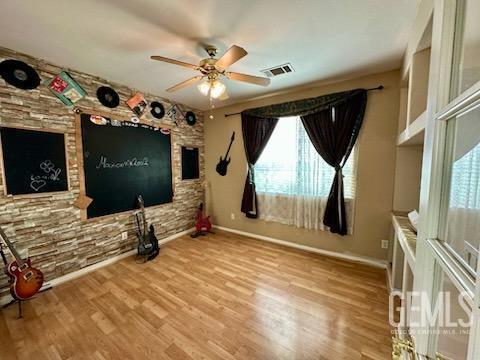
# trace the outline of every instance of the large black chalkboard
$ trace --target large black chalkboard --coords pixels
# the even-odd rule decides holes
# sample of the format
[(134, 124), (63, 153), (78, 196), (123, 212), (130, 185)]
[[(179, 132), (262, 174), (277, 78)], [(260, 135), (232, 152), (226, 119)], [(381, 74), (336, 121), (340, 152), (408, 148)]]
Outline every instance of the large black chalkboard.
[(85, 185), (85, 194), (93, 200), (87, 209), (87, 214), (89, 218), (135, 209), (137, 195), (141, 194), (145, 202), (145, 206), (149, 206), (172, 202), (173, 198), (172, 179), (171, 138), (169, 130), (165, 130), (138, 123), (116, 120), (103, 117), (92, 117), (88, 114), (81, 114), (80, 118), (81, 124)]
[(188, 147), (182, 146), (181, 153), (182, 159), (181, 157), (182, 171), (182, 180), (193, 179), (199, 179), (199, 155), (198, 148), (194, 147)]
[(65, 137), (63, 133), (57, 133), (4, 127), (0, 129), (5, 177), (7, 194), (17, 195), (24, 194), (31, 194), (64, 191), (68, 191), (68, 178), (66, 164)]

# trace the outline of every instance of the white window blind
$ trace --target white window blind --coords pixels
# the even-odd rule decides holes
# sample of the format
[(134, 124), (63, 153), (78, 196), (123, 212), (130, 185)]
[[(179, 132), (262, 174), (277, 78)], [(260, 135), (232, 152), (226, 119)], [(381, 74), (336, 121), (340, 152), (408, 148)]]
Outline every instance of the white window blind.
[[(259, 204), (259, 215), (261, 219), (309, 229), (324, 230), (323, 219), (326, 204), (335, 172), (333, 168), (325, 162), (315, 149), (308, 136), (299, 117), (279, 118), (279, 120), (270, 139), (255, 166), (255, 181)], [(355, 193), (355, 180), (354, 167), (355, 155), (353, 151), (343, 169), (344, 181), (344, 192), (346, 203), (347, 220), (349, 225), (349, 233), (352, 233), (353, 205), (352, 199)]]
[[(269, 141), (255, 166), (255, 180), (257, 192), (274, 194), (301, 195), (319, 197), (328, 197), (335, 172), (333, 168), (325, 162), (315, 149), (308, 136), (299, 117), (280, 118)], [(354, 161), (355, 157), (353, 150), (343, 169), (344, 181), (344, 192), (345, 198), (353, 198), (355, 191)]]
[(448, 198), (444, 198), (442, 206), (446, 216), (442, 222), (443, 228), (439, 236), (458, 259), (463, 262), (471, 273), (475, 274), (479, 257), (480, 239), (480, 129), (479, 125), (480, 113), (480, 108), (477, 108), (448, 121), (447, 130), (450, 141), (451, 151), (447, 152), (448, 156), (447, 160), (451, 165), (451, 173), (444, 178), (444, 191)]
[(452, 183), (450, 195), (450, 207), (474, 209), (480, 209), (480, 144), (477, 145), (458, 160), (454, 162), (452, 169)]

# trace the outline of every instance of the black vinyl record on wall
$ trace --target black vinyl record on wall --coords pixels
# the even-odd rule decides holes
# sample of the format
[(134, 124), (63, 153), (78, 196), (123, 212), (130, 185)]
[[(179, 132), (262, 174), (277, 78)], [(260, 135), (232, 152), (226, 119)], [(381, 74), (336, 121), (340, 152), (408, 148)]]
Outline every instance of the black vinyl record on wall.
[(191, 111), (187, 111), (185, 117), (187, 123), (191, 126), (193, 126), (196, 122), (196, 118), (195, 114)]
[(97, 97), (101, 104), (105, 106), (110, 108), (114, 108), (118, 106), (119, 104), (119, 96), (117, 92), (113, 89), (111, 87), (103, 86), (102, 86), (97, 89)]
[(8, 59), (0, 63), (0, 74), (7, 83), (18, 88), (25, 90), (30, 90), (34, 89), (38, 87), (40, 83), (40, 79), (36, 71), (32, 67), (25, 63), (21, 61)]
[(163, 106), (160, 102), (156, 101), (154, 101), (150, 104), (151, 108), (151, 112), (152, 116), (158, 119), (162, 119), (163, 118), (165, 114), (165, 110)]

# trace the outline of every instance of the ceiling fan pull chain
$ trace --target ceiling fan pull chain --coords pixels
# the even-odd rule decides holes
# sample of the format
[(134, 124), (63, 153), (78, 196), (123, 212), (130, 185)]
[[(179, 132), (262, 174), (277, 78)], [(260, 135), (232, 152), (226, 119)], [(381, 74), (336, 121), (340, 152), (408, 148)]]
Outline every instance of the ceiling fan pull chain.
[(209, 118), (211, 119), (215, 118), (213, 116), (213, 109), (214, 107), (213, 98), (210, 94), (209, 98), (210, 106), (210, 113)]

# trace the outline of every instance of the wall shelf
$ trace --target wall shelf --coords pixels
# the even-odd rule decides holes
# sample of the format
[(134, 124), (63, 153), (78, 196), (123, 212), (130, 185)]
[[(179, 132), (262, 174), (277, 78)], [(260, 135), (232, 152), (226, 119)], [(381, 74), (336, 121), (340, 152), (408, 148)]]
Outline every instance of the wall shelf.
[(397, 140), (397, 146), (405, 146), (418, 145), (423, 144), (425, 125), (426, 127), (426, 120), (427, 115), (425, 111), (417, 117), (414, 121), (407, 125), (406, 129), (399, 134)]
[(412, 270), (412, 272), (415, 267), (416, 247), (417, 236), (410, 227), (408, 217), (392, 215), (392, 221), (396, 237), (401, 248), (409, 265)]

